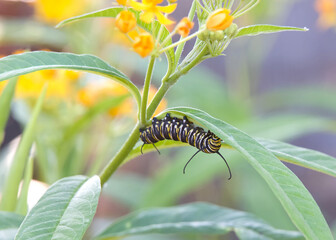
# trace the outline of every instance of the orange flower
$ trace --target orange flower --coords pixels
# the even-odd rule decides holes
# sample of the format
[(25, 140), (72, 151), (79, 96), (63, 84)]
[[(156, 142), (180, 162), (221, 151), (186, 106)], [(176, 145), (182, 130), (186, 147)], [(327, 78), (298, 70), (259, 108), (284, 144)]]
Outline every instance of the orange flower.
[(154, 47), (154, 41), (152, 35), (148, 34), (150, 33), (144, 32), (146, 33), (142, 33), (137, 37), (136, 37), (134, 42), (133, 45), (133, 50), (139, 54), (143, 58), (149, 55), (152, 51)]
[(126, 33), (132, 30), (136, 25), (136, 19), (135, 14), (129, 11), (124, 11), (126, 10), (122, 11), (117, 15), (115, 23), (116, 26), (121, 32)]
[(174, 23), (174, 21), (170, 20), (163, 15), (162, 12), (168, 14), (172, 13), (176, 8), (176, 4), (174, 4), (166, 6), (156, 6), (159, 4), (163, 2), (163, 0), (142, 0), (142, 4), (135, 1), (131, 1), (130, 5), (136, 10), (139, 11), (143, 11), (140, 16), (140, 19), (146, 23), (149, 23), (153, 21), (155, 17), (157, 18), (160, 23), (165, 25), (169, 25)]
[(315, 4), (315, 8), (318, 13), (319, 13), (319, 17), (318, 22), (321, 27), (326, 29), (327, 28), (334, 26), (336, 26), (336, 1), (334, 0), (316, 0)]
[(176, 29), (177, 33), (181, 35), (183, 37), (189, 36), (188, 35), (189, 33), (192, 28), (193, 28), (194, 24), (194, 23), (190, 21), (187, 17), (185, 17), (177, 24)]
[(211, 13), (206, 22), (206, 25), (207, 29), (215, 31), (216, 30), (223, 30), (229, 27), (231, 24), (234, 18), (230, 15), (230, 11), (229, 9), (221, 8), (223, 9), (219, 9), (212, 13)]

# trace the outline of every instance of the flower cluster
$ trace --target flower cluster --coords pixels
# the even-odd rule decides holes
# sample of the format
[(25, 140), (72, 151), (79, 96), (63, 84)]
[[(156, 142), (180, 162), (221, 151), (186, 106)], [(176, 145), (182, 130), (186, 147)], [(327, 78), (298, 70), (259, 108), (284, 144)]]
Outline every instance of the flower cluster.
[[(150, 23), (157, 19), (161, 24), (168, 25), (175, 23), (163, 14), (169, 14), (173, 12), (176, 8), (176, 4), (170, 4), (166, 6), (158, 6), (158, 4), (162, 4), (163, 0), (143, 0), (142, 3), (130, 0), (117, 0), (117, 2), (125, 7), (125, 10), (122, 11), (117, 15), (115, 23), (116, 27), (123, 33), (127, 34), (133, 45), (133, 50), (138, 53), (142, 57), (146, 57), (153, 51), (155, 43), (154, 37), (150, 34), (146, 32), (141, 31), (137, 29), (137, 18), (135, 12), (128, 9), (128, 7), (132, 7), (135, 11), (142, 11), (139, 18), (142, 22), (146, 23)], [(135, 29), (136, 29), (138, 34), (132, 39), (128, 34), (130, 32)]]
[[(132, 0), (116, 0), (120, 5), (124, 6), (124, 10), (120, 12), (116, 17), (115, 25), (122, 33), (126, 34), (133, 45), (133, 50), (138, 53), (142, 57), (146, 57), (146, 56), (164, 52), (170, 48), (174, 47), (199, 35), (206, 30), (211, 31), (224, 30), (232, 25), (233, 18), (230, 14), (230, 10), (223, 8), (213, 12), (208, 12), (208, 17), (205, 26), (200, 26), (200, 30), (189, 37), (190, 30), (194, 27), (194, 23), (187, 17), (185, 17), (180, 21), (176, 25), (171, 32), (164, 40), (160, 39), (160, 31), (156, 36), (152, 33), (140, 31), (137, 27), (141, 26), (140, 21), (146, 24), (153, 23), (154, 19), (164, 26), (170, 26), (176, 23), (167, 16), (172, 13), (173, 13), (177, 6), (177, 0), (167, 0), (167, 5), (162, 6), (163, 0), (143, 0), (139, 2)], [(174, 34), (178, 34), (182, 37), (178, 42), (165, 47), (165, 44)], [(128, 34), (135, 29), (138, 34), (134, 39)]]

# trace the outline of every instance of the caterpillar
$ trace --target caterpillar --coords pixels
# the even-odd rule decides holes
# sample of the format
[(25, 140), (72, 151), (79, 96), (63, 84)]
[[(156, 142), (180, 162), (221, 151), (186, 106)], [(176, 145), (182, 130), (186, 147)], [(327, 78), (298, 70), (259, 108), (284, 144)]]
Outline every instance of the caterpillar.
[(158, 149), (156, 148), (155, 143), (164, 140), (172, 140), (179, 141), (187, 143), (192, 146), (197, 148), (198, 150), (188, 161), (185, 165), (183, 169), (183, 175), (187, 166), (193, 158), (201, 151), (209, 154), (216, 153), (223, 159), (227, 166), (229, 173), (229, 180), (232, 176), (230, 168), (227, 162), (223, 156), (219, 152), (221, 145), (222, 140), (209, 130), (207, 133), (203, 128), (195, 126), (192, 122), (189, 121), (185, 115), (183, 119), (175, 118), (177, 117), (172, 118), (168, 112), (167, 115), (161, 120), (154, 117), (152, 120), (152, 125), (145, 128), (140, 128), (140, 139), (142, 140), (143, 144), (141, 148), (141, 152), (143, 155), (142, 149), (145, 144), (153, 144), (156, 150), (160, 153)]

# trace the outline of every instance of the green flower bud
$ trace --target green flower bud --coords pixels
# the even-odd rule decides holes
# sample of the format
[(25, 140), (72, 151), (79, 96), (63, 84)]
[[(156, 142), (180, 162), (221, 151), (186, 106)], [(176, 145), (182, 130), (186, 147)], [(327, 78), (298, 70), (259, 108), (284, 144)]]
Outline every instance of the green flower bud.
[(238, 32), (238, 28), (237, 24), (233, 23), (232, 23), (229, 28), (228, 27), (225, 31), (225, 34), (230, 38), (234, 38)]
[(223, 30), (217, 30), (219, 31), (215, 31), (215, 39), (218, 41), (223, 41), (225, 36), (225, 34)]
[(210, 31), (210, 32), (209, 36), (211, 41), (215, 41), (216, 39), (216, 35), (214, 31)]
[(199, 34), (198, 37), (200, 40), (205, 41), (209, 38), (209, 30), (205, 30)]

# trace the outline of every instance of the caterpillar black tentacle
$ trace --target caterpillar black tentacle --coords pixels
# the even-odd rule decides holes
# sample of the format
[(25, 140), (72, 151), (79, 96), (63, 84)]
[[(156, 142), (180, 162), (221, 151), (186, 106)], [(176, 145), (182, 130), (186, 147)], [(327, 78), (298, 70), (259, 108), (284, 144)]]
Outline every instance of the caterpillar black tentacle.
[(193, 158), (195, 156), (201, 151), (205, 153), (216, 153), (223, 159), (227, 166), (229, 173), (229, 180), (233, 177), (229, 166), (227, 162), (223, 156), (219, 152), (221, 145), (222, 140), (210, 131), (206, 132), (203, 128), (194, 126), (193, 122), (189, 122), (186, 116), (182, 119), (176, 118), (177, 117), (171, 118), (169, 112), (161, 121), (154, 117), (151, 125), (146, 128), (140, 128), (140, 137), (144, 144), (142, 145), (141, 150), (142, 154), (142, 149), (145, 144), (153, 144), (157, 151), (160, 153), (154, 144), (158, 142), (166, 139), (184, 142), (189, 144), (199, 149), (188, 161), (183, 169), (184, 174), (187, 166)]

